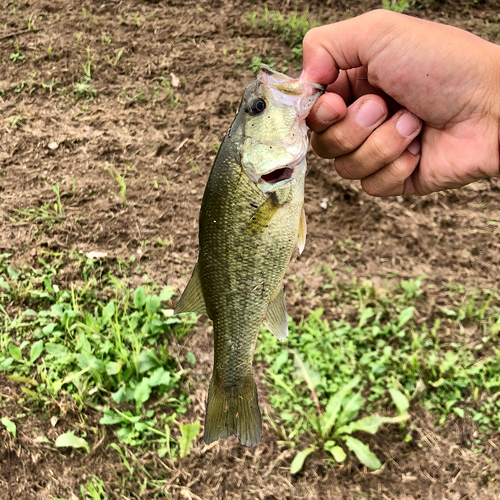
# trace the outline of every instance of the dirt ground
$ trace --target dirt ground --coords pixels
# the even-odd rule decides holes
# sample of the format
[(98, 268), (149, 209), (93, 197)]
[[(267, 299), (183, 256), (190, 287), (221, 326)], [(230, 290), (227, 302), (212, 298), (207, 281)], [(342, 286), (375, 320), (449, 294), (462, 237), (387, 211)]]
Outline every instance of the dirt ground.
[[(203, 191), (218, 145), (231, 122), (243, 90), (253, 76), (249, 65), (254, 56), (290, 59), (290, 48), (276, 36), (249, 27), (244, 19), (259, 5), (244, 1), (188, 1), (56, 2), (37, 0), (0, 3), (0, 60), (0, 252), (12, 252), (16, 263), (36, 263), (41, 252), (100, 251), (124, 260), (134, 255), (152, 281), (183, 289), (197, 256), (197, 218)], [(494, 289), (500, 269), (500, 234), (488, 221), (500, 221), (500, 182), (491, 179), (456, 191), (417, 198), (377, 200), (362, 193), (357, 184), (340, 180), (330, 163), (310, 153), (306, 192), (308, 239), (303, 255), (294, 257), (288, 272), (304, 282), (301, 292), (287, 294), (290, 316), (300, 319), (322, 303), (317, 266), (326, 261), (340, 276), (348, 278), (345, 266), (353, 266), (355, 276), (362, 280), (396, 272), (404, 279), (426, 274), (437, 287), (450, 280)], [(264, 426), (262, 445), (251, 451), (230, 440), (207, 448), (200, 443), (176, 471), (164, 466), (152, 455), (148, 466), (170, 479), (166, 492), (174, 499), (399, 499), (454, 500), (499, 498), (498, 474), (500, 437), (491, 438), (480, 455), (475, 455), (465, 444), (476, 428), (457, 419), (444, 428), (434, 426), (432, 417), (420, 409), (411, 414), (416, 428), (413, 444), (406, 444), (392, 429), (381, 433), (369, 443), (385, 464), (382, 470), (371, 473), (352, 462), (325, 471), (319, 461), (294, 479), (288, 473), (293, 451), (275, 442), (274, 434)], [(104, 449), (109, 435), (88, 455), (58, 452), (34, 440), (29, 421), (20, 429), (17, 442), (0, 442), (0, 499), (80, 498), (79, 486), (90, 473), (118, 484), (125, 469)], [(499, 2), (426, 2), (409, 14), (459, 26), (497, 43)], [(325, 24), (380, 7), (378, 1), (299, 2), (267, 2), (268, 7), (286, 12), (309, 10), (311, 18)], [(55, 203), (52, 186), (59, 185), (66, 218), (53, 226), (42, 221), (12, 222), (17, 210), (28, 210)], [(209, 374), (211, 346), (207, 330), (202, 328), (189, 347), (203, 362), (199, 368)], [(91, 84), (80, 99), (73, 91), (75, 84), (84, 81), (84, 66), (91, 60)], [(112, 166), (126, 178), (126, 205), (108, 169)], [(201, 419), (206, 388), (198, 389), (193, 410)], [(13, 396), (19, 388), (0, 377), (0, 393)], [(349, 239), (362, 246), (354, 253), (337, 243)], [(77, 411), (69, 409), (68, 418), (78, 418)], [(12, 60), (15, 53), (24, 55), (25, 60)], [(112, 498), (126, 498), (117, 490)], [(290, 75), (301, 71), (290, 65)], [(32, 15), (33, 29), (26, 29)], [(140, 498), (153, 498), (153, 491)], [(327, 199), (326, 210), (319, 204)]]

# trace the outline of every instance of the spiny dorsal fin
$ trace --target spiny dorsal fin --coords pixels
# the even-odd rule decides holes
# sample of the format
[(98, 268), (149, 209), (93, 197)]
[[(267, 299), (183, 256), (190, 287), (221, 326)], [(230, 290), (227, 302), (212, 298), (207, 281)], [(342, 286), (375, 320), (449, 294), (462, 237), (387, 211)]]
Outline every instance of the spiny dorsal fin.
[(272, 297), (267, 310), (264, 322), (265, 326), (282, 342), (288, 336), (288, 330), (286, 306), (284, 292), (281, 283)]
[(307, 231), (306, 218), (304, 207), (302, 209), (300, 218), (299, 223), (299, 228), (297, 244), (298, 249), (300, 254), (301, 254), (305, 246), (306, 240)]
[(174, 314), (184, 313), (185, 312), (194, 312), (200, 314), (207, 314), (205, 302), (202, 292), (199, 277), (198, 263), (196, 264), (191, 277), (174, 311)]
[(267, 200), (262, 203), (250, 220), (247, 225), (246, 230), (247, 233), (258, 233), (263, 231), (268, 225), (274, 216), (281, 206), (277, 201), (275, 196), (271, 195)]

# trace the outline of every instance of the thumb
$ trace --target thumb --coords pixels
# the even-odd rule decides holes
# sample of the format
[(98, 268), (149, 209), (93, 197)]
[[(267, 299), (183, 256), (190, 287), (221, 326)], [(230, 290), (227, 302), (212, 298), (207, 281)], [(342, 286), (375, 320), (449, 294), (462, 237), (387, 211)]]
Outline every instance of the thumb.
[(303, 77), (307, 80), (328, 85), (337, 79), (340, 69), (344, 70), (368, 65), (370, 59), (389, 43), (385, 35), (390, 31), (394, 32), (393, 27), (403, 24), (407, 16), (386, 10), (379, 9), (345, 21), (314, 28), (307, 33), (303, 40)]

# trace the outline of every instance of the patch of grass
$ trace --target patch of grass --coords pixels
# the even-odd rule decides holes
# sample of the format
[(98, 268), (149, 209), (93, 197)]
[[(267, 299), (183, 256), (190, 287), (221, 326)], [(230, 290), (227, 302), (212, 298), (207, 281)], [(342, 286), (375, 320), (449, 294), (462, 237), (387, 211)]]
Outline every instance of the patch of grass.
[(278, 11), (270, 11), (267, 7), (260, 9), (247, 15), (247, 22), (250, 27), (277, 34), (288, 44), (292, 52), (291, 60), (296, 62), (301, 60), (302, 56), (302, 40), (306, 33), (312, 28), (318, 25), (315, 21), (311, 21), (307, 11), (302, 14), (295, 12), (288, 15), (284, 15)]
[(87, 480), (86, 484), (81, 486), (80, 492), (83, 500), (107, 500), (109, 497), (106, 490), (103, 480), (98, 477), (94, 475), (90, 480)]
[(395, 12), (402, 13), (412, 6), (413, 3), (412, 0), (382, 0), (382, 7), (387, 10), (390, 10)]
[[(92, 81), (92, 60), (90, 56), (86, 63), (82, 65), (84, 76), (80, 78), (78, 82), (74, 86), (73, 93), (80, 99), (84, 99), (87, 101), (92, 101), (95, 97), (97, 95), (97, 91), (94, 87)], [(87, 49), (88, 54), (90, 49)]]
[[(376, 433), (382, 424), (398, 424), (402, 439), (411, 441), (411, 424), (405, 424), (410, 404), (426, 406), (441, 424), (451, 415), (475, 421), (484, 434), (500, 428), (497, 396), (500, 385), (500, 348), (496, 347), (500, 325), (500, 296), (493, 290), (469, 288), (459, 284), (447, 284), (436, 291), (423, 277), (376, 286), (372, 282), (341, 281), (328, 266), (323, 266), (323, 299), (334, 319), (326, 319), (321, 308), (298, 324), (289, 321), (290, 336), (283, 344), (267, 331), (260, 336), (255, 358), (269, 365), (263, 374), (270, 388), (269, 402), (274, 411), (265, 417), (281, 441), (298, 450), (291, 467), (292, 474), (301, 470), (310, 453), (328, 452), (332, 464), (344, 461), (351, 452), (365, 465), (374, 469), (381, 465), (364, 436)], [(27, 403), (43, 409), (70, 397), (85, 419), (86, 410), (98, 411), (101, 425), (112, 426), (120, 443), (110, 445), (129, 469), (132, 482), (136, 469), (129, 462), (150, 449), (170, 461), (188, 455), (193, 440), (199, 433), (200, 423), (184, 424), (179, 421), (189, 405), (187, 373), (197, 361), (192, 353), (185, 354), (178, 342), (193, 325), (195, 316), (177, 317), (165, 305), (173, 296), (173, 289), (140, 286), (134, 289), (106, 269), (103, 258), (70, 257), (78, 270), (74, 286), (63, 286), (58, 278), (66, 264), (54, 259), (49, 263), (42, 259), (38, 268), (15, 268), (5, 253), (0, 256), (0, 371), (20, 385)], [(78, 448), (81, 454), (92, 447), (90, 434), (80, 436), (67, 431), (55, 445)], [(12, 432), (21, 421), (13, 417), (1, 423)], [(143, 479), (157, 485), (146, 468)], [(97, 482), (85, 491), (100, 490)]]
[(53, 77), (52, 77), (51, 81), (48, 83), (41, 82), (41, 85), (44, 90), (48, 90), (50, 95), (52, 95), (53, 90), (54, 86), (61, 83), (60, 80), (58, 80)]
[(25, 124), (26, 116), (23, 112), (23, 114), (16, 114), (11, 116), (6, 119), (8, 122), (8, 127), (12, 129), (17, 128), (22, 128)]
[(10, 54), (10, 60), (11, 60), (15, 63), (21, 62), (25, 60), (25, 56), (19, 52), (19, 49), (18, 51)]
[[(167, 287), (157, 293), (155, 287), (132, 289), (109, 273), (97, 279), (96, 270), (100, 267), (95, 261), (80, 258), (72, 264), (80, 268), (78, 279), (80, 286), (62, 287), (57, 284), (60, 263), (49, 264), (40, 258), (40, 268), (14, 268), (10, 263), (8, 254), (2, 254), (0, 260), (0, 372), (13, 381), (19, 383), (27, 401), (42, 408), (70, 397), (81, 412), (87, 408), (101, 413), (101, 424), (114, 426), (118, 439), (127, 446), (153, 448), (162, 456), (168, 455), (169, 459), (188, 453), (190, 444), (173, 438), (169, 429), (181, 426), (177, 419), (187, 410), (189, 395), (183, 388), (186, 371), (191, 364), (190, 360), (173, 355), (171, 347), (191, 329), (196, 318), (193, 314), (179, 319), (165, 304), (174, 294), (173, 288)], [(75, 435), (60, 446), (81, 446), (85, 441)]]
[(11, 223), (18, 224), (35, 223), (40, 226), (39, 231), (35, 234), (35, 238), (39, 232), (50, 230), (51, 227), (60, 222), (65, 218), (65, 211), (61, 200), (59, 184), (57, 184), (51, 188), (55, 195), (55, 198), (53, 202), (49, 202), (39, 207), (21, 210), (17, 209), (13, 210), (13, 215), (7, 216), (6, 217)]
[[(325, 425), (318, 425), (324, 418), (339, 392), (356, 377), (360, 377), (358, 394), (353, 392), (340, 406), (345, 412), (355, 398), (364, 398), (363, 404), (356, 409), (371, 417), (376, 412), (387, 413), (399, 408), (393, 394), (397, 391), (409, 401), (422, 404), (435, 414), (441, 425), (451, 413), (476, 421), (486, 433), (500, 428), (500, 407), (496, 395), (500, 389), (500, 349), (497, 344), (500, 327), (500, 296), (492, 290), (467, 290), (461, 286), (442, 291), (448, 307), (432, 307), (428, 301), (422, 278), (405, 281), (382, 289), (368, 282), (361, 284), (355, 279), (350, 283), (342, 283), (336, 280), (324, 287), (330, 291), (332, 301), (342, 312), (343, 317), (328, 321), (322, 308), (297, 325), (289, 322), (290, 336), (283, 344), (267, 331), (263, 333), (257, 347), (257, 357), (271, 365), (264, 375), (270, 387), (269, 402), (274, 411), (268, 418), (283, 440), (294, 446), (306, 435), (312, 435), (315, 442), (327, 448), (326, 442), (333, 437), (338, 446), (338, 434), (324, 435)], [(465, 333), (465, 328), (473, 329), (480, 340), (472, 342)], [(429, 317), (422, 318), (419, 309), (425, 310)]]
[[(159, 104), (165, 104), (172, 109), (176, 107), (179, 101), (174, 89), (168, 79), (163, 75), (154, 79), (152, 88), (141, 89), (124, 87), (118, 95), (120, 97), (124, 97), (127, 101), (132, 102), (144, 103), (151, 102), (153, 107)], [(181, 78), (181, 82), (185, 79)]]
[(157, 102), (166, 101), (169, 105), (174, 107), (178, 104), (179, 100), (175, 93), (175, 92), (169, 81), (165, 76), (161, 76), (158, 80), (154, 82), (153, 97), (153, 107)]
[[(127, 202), (126, 194), (127, 188), (125, 179), (126, 173), (122, 176), (116, 169), (113, 165), (104, 168), (117, 182), (120, 188), (120, 194), (122, 201), (123, 205), (126, 206)], [(131, 166), (127, 165), (127, 172), (130, 167)]]

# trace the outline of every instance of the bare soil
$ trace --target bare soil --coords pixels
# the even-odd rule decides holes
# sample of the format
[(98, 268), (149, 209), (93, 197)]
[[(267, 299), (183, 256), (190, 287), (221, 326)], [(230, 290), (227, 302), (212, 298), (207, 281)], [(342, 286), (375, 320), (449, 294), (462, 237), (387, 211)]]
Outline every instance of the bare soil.
[[(290, 60), (290, 48), (275, 35), (249, 28), (245, 19), (258, 5), (245, 1), (193, 1), (51, 2), (47, 0), (24, 0), (14, 3), (0, 0), (0, 59), (0, 252), (12, 253), (16, 264), (35, 264), (44, 252), (97, 251), (128, 261), (133, 254), (143, 267), (133, 278), (140, 284), (145, 273), (155, 282), (183, 289), (197, 256), (197, 218), (204, 187), (220, 140), (231, 123), (244, 88), (253, 77), (249, 65), (253, 56)], [(339, 179), (330, 163), (310, 153), (306, 192), (308, 239), (303, 255), (294, 257), (287, 274), (304, 283), (300, 291), (287, 280), (289, 313), (301, 319), (323, 303), (318, 266), (327, 261), (340, 278), (376, 279), (396, 273), (404, 279), (426, 274), (437, 288), (450, 281), (494, 289), (500, 269), (500, 231), (487, 221), (500, 221), (500, 181), (488, 180), (454, 191), (420, 198), (374, 199), (363, 193), (357, 184)], [(385, 464), (381, 471), (369, 472), (351, 458), (343, 466), (324, 469), (322, 457), (314, 458), (301, 476), (293, 477), (288, 473), (293, 451), (275, 442), (276, 436), (265, 426), (261, 445), (251, 451), (230, 440), (207, 447), (198, 441), (190, 457), (173, 470), (153, 455), (142, 460), (156, 477), (170, 479), (163, 492), (133, 493), (133, 498), (232, 499), (482, 499), (499, 498), (498, 473), (500, 436), (490, 437), (482, 454), (474, 454), (468, 446), (476, 427), (452, 419), (445, 428), (435, 426), (432, 416), (417, 407), (412, 415), (415, 427), (413, 443), (405, 443), (392, 427), (373, 438), (369, 444)], [(8, 403), (4, 414), (28, 412), (16, 441), (0, 431), (0, 499), (81, 498), (80, 485), (94, 473), (113, 486), (112, 498), (123, 498), (122, 480), (128, 471), (106, 447), (111, 437), (94, 421), (98, 434), (91, 454), (63, 453), (36, 439), (41, 434), (51, 437), (52, 425), (16, 403), (22, 393), (16, 384), (0, 378), (0, 396)], [(499, 2), (470, 2), (429, 1), (409, 14), (459, 26), (497, 43)], [(326, 24), (381, 6), (377, 1), (298, 2), (269, 2), (268, 7), (285, 12), (309, 10), (310, 17)], [(52, 186), (59, 184), (65, 217), (58, 222), (20, 220), (16, 210), (38, 209), (55, 201)], [(210, 373), (211, 331), (203, 326), (188, 342), (199, 361), (199, 372)], [(193, 391), (193, 413), (202, 420), (207, 387), (202, 384)], [(91, 59), (91, 89), (80, 99), (73, 89), (84, 77), (83, 67)], [(58, 425), (72, 427), (80, 415), (70, 400)], [(112, 166), (126, 178), (126, 203), (108, 170)], [(348, 238), (361, 247), (337, 245)], [(161, 82), (169, 82), (176, 100)], [(26, 30), (31, 14), (35, 29)], [(41, 84), (53, 82), (52, 92)], [(259, 391), (265, 406), (265, 387)], [(290, 75), (301, 71), (290, 65)], [(11, 59), (18, 52), (25, 60)]]

